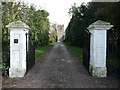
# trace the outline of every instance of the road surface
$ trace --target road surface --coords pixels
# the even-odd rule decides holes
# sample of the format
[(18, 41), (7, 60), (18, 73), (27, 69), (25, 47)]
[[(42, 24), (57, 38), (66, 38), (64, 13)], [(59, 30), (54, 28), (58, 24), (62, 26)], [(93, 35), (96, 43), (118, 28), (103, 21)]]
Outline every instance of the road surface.
[(28, 72), (27, 73), (24, 78), (12, 78), (14, 79), (8, 78), (3, 78), (3, 87), (6, 88), (26, 88), (118, 88), (118, 79), (116, 78), (111, 77), (103, 78), (96, 78), (89, 75), (87, 71), (84, 67), (75, 56), (71, 53), (70, 52), (62, 43), (57, 43), (56, 45), (55, 43), (53, 47), (52, 47), (37, 60), (33, 68)]

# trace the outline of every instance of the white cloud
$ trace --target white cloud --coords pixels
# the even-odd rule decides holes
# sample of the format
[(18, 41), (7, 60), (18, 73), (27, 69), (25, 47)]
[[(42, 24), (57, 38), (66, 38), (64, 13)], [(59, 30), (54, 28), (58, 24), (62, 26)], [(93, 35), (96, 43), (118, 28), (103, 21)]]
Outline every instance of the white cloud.
[(68, 14), (69, 9), (71, 6), (72, 5), (75, 3), (77, 4), (75, 5), (81, 5), (82, 2), (86, 2), (91, 0), (26, 0), (26, 2), (30, 3), (34, 3), (35, 5), (40, 6), (44, 9), (48, 11), (50, 15), (49, 16), (50, 22), (55, 22), (59, 24), (64, 24), (65, 25), (65, 29), (66, 28), (70, 20), (70, 18)]

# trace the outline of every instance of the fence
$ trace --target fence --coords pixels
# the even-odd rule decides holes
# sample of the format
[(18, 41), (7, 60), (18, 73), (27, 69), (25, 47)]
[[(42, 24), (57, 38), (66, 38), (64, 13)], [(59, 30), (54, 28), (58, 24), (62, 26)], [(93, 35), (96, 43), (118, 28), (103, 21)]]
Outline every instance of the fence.
[(84, 41), (83, 48), (83, 64), (88, 71), (89, 71), (89, 67), (90, 55), (90, 33), (88, 31), (84, 31), (83, 36), (84, 36), (84, 40), (82, 41)]
[(29, 39), (28, 45), (29, 43), (28, 48), (29, 49), (25, 51), (27, 51), (27, 70), (30, 70), (35, 63), (35, 38), (32, 34), (30, 30), (28, 36), (29, 37), (28, 41)]
[(118, 44), (119, 46), (118, 40), (119, 36), (115, 31), (114, 29), (110, 30), (109, 30), (108, 34), (107, 32), (108, 36), (107, 39), (108, 37), (107, 42), (107, 64), (108, 72), (108, 76), (111, 75), (109, 76), (113, 75), (112, 76), (120, 75), (120, 62), (119, 49)]

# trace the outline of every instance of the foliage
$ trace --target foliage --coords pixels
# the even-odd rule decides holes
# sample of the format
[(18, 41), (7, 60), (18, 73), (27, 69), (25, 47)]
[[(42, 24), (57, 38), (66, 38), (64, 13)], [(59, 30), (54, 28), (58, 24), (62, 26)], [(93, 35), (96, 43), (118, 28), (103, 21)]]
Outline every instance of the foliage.
[[(6, 27), (6, 24), (7, 26), (10, 22), (20, 20), (27, 24), (31, 29), (30, 28), (29, 33), (31, 37), (34, 41), (32, 42), (35, 43), (35, 48), (42, 46), (47, 45), (49, 41), (49, 28), (50, 30), (49, 19), (47, 18), (49, 15), (49, 13), (47, 11), (43, 10), (37, 10), (35, 6), (34, 5), (28, 6), (26, 4), (18, 2), (2, 2), (2, 25), (3, 23), (2, 30), (2, 48), (3, 54), (2, 52), (3, 64), (3, 74), (5, 74), (6, 70), (7, 72), (9, 67), (10, 53), (10, 29), (9, 31)], [(34, 39), (35, 37), (35, 40)]]

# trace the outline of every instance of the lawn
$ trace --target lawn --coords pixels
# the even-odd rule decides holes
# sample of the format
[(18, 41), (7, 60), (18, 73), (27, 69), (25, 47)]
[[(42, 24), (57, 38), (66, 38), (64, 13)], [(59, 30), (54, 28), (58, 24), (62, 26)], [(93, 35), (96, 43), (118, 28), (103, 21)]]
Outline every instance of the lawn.
[(70, 50), (70, 52), (71, 50), (73, 54), (74, 53), (80, 60), (81, 63), (83, 59), (83, 49), (75, 46), (69, 45), (68, 43), (64, 43)]
[(47, 50), (53, 45), (45, 45), (47, 46), (43, 46), (39, 48), (35, 49), (35, 59), (36, 59)]

